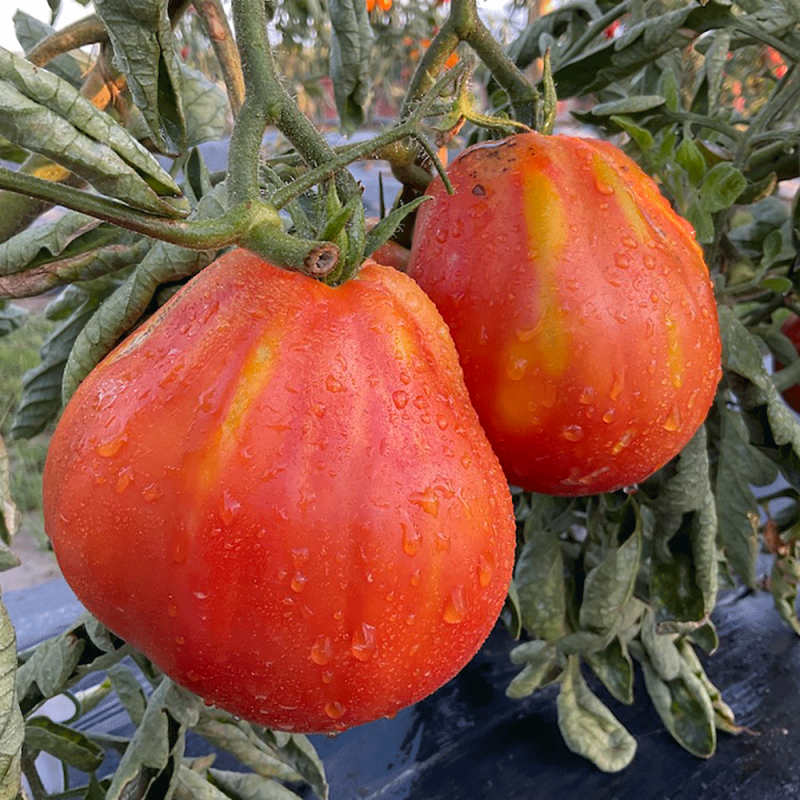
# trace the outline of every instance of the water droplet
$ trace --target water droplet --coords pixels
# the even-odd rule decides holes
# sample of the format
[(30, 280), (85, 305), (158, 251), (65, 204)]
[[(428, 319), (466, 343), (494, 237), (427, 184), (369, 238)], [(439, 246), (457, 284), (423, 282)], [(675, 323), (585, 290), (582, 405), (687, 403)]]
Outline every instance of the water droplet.
[(154, 482), (144, 487), (141, 493), (142, 497), (146, 502), (151, 503), (157, 501), (163, 494), (163, 492)]
[(614, 377), (610, 395), (611, 400), (615, 402), (617, 401), (625, 386), (625, 372), (623, 371), (614, 373)]
[(470, 455), (465, 453), (460, 460), (462, 465), (464, 469), (468, 469), (471, 465), (471, 459)]
[(420, 569), (417, 569), (412, 572), (410, 579), (411, 586), (416, 587), (420, 586), (421, 580), (421, 573)]
[(615, 416), (615, 408), (609, 408), (602, 416), (602, 421), (606, 423), (611, 423)]
[(302, 591), (308, 579), (300, 572), (295, 572), (290, 582), (290, 586), (293, 591), (297, 593)]
[(594, 401), (596, 393), (594, 387), (590, 386), (586, 386), (582, 391), (578, 399), (578, 402), (583, 405), (591, 405)]
[(408, 402), (409, 398), (407, 393), (403, 390), (399, 390), (394, 392), (392, 396), (395, 406), (399, 409), (405, 408)]
[(421, 410), (427, 407), (428, 404), (426, 398), (421, 395), (414, 398), (413, 404), (417, 409)]
[(413, 504), (421, 508), (424, 512), (429, 514), (434, 517), (438, 517), (439, 509), (439, 500), (432, 487), (428, 487), (424, 492), (416, 492), (411, 494), (409, 500)]
[(173, 562), (177, 564), (185, 563), (187, 559), (189, 546), (188, 535), (182, 525), (174, 533), (170, 543), (170, 551)]
[(412, 613), (408, 614), (405, 620), (406, 625), (410, 627), (411, 626), (415, 624), (416, 620), (416, 615)]
[(612, 455), (617, 455), (626, 447), (630, 444), (633, 438), (634, 434), (632, 430), (628, 430), (623, 433), (618, 441), (612, 446), (611, 451)]
[(487, 588), (491, 582), (492, 577), (494, 570), (494, 557), (488, 550), (479, 556), (478, 567), (478, 577), (479, 583), (482, 588)]
[(604, 182), (598, 177), (595, 181), (595, 185), (597, 190), (601, 195), (606, 196), (612, 196), (615, 192), (614, 187)]
[(331, 392), (343, 392), (345, 389), (344, 385), (336, 378), (332, 375), (330, 375), (326, 378), (325, 385), (327, 390)]
[(614, 257), (615, 263), (618, 268), (623, 269), (628, 269), (633, 264), (631, 257), (628, 253), (622, 252), (617, 252)]
[(450, 624), (457, 624), (463, 622), (466, 616), (467, 610), (467, 606), (462, 587), (459, 586), (454, 588), (446, 602), (442, 618), (445, 623)]
[(227, 526), (231, 525), (240, 512), (242, 507), (240, 502), (233, 497), (228, 489), (224, 489), (222, 499), (220, 510), (220, 517), (223, 523)]
[(373, 657), (377, 646), (376, 639), (376, 631), (375, 627), (364, 622), (360, 628), (353, 633), (351, 641), (351, 651), (354, 657), (360, 661), (367, 661)]
[(118, 475), (115, 488), (117, 493), (122, 494), (130, 485), (134, 479), (133, 467), (127, 466), (120, 471)]
[(98, 455), (104, 458), (110, 458), (116, 455), (127, 442), (127, 434), (102, 443), (97, 446), (96, 451)]
[(638, 242), (633, 236), (629, 235), (624, 235), (621, 239), (621, 243), (626, 247), (630, 249), (636, 249), (638, 246)]
[(321, 666), (328, 664), (332, 656), (332, 646), (330, 638), (324, 634), (320, 634), (315, 640), (311, 647), (310, 656), (313, 662)]
[(682, 425), (682, 421), (679, 407), (674, 404), (663, 425), (664, 428), (669, 431), (677, 431), (681, 429)]
[(406, 385), (410, 383), (411, 379), (409, 375), (405, 372), (401, 372), (399, 375), (400, 382)]
[(444, 552), (449, 551), (451, 544), (449, 532), (440, 531), (436, 533), (435, 540), (435, 545), (437, 552)]
[(561, 432), (561, 436), (565, 439), (572, 442), (576, 442), (582, 439), (584, 435), (583, 428), (579, 425), (569, 425), (562, 428)]
[(643, 260), (644, 265), (647, 269), (651, 270), (655, 268), (656, 264), (655, 259), (650, 253), (644, 255)]
[(410, 556), (414, 556), (419, 550), (421, 546), (422, 540), (421, 534), (415, 529), (407, 526), (401, 523), (402, 531), (402, 546), (405, 553)]
[(447, 429), (449, 423), (447, 419), (444, 415), (437, 415), (436, 419), (436, 423), (438, 428), (443, 431)]
[(321, 676), (323, 683), (328, 684), (332, 683), (333, 677), (333, 673), (329, 671), (323, 671)]
[(167, 607), (167, 613), (169, 617), (174, 618), (177, 616), (178, 611), (178, 607), (174, 600), (169, 600)]
[(312, 412), (316, 417), (321, 418), (325, 415), (326, 411), (326, 407), (324, 404), (316, 402), (312, 402), (311, 406)]
[(446, 243), (448, 236), (448, 232), (446, 228), (438, 228), (435, 233), (435, 237), (436, 241), (440, 244)]
[(523, 379), (526, 373), (528, 361), (525, 357), (514, 357), (507, 366), (506, 371), (508, 378), (513, 381), (518, 381)]
[(515, 331), (517, 339), (522, 343), (526, 343), (530, 341), (534, 338), (536, 331), (535, 327), (534, 329), (516, 329)]
[(341, 718), (345, 711), (345, 706), (341, 703), (337, 701), (330, 701), (325, 704), (324, 709), (326, 715), (331, 719), (335, 720)]

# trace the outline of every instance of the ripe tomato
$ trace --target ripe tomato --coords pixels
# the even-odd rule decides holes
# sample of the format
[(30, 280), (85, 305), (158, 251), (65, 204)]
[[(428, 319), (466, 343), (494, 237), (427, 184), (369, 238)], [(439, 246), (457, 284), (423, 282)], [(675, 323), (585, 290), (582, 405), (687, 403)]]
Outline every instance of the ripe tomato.
[(281, 270), (240, 249), (224, 256), (202, 272), (105, 359), (83, 383), (68, 404), (52, 440), (44, 476), (45, 524), (65, 577), (85, 606), (111, 629), (145, 653), (174, 680), (221, 707), (250, 720), (284, 730), (335, 731), (392, 713), (430, 693), (455, 674), (475, 653), (497, 619), (510, 581), (515, 540), (512, 504), (504, 476), (470, 405), (452, 340), (434, 306), (412, 280), (392, 269), (367, 261), (356, 278), (337, 288)]
[(498, 142), (479, 144), (461, 153), (447, 170), (456, 192), (449, 196), (439, 178), (427, 190), (434, 199), (420, 206), (408, 271), (435, 302), (452, 332), (473, 404), (510, 481), (526, 489), (560, 495), (580, 495), (616, 489), (644, 479), (680, 451), (704, 420), (720, 375), (720, 338), (711, 281), (690, 226), (673, 212), (652, 181), (620, 150), (602, 141), (527, 133)]
[[(795, 347), (800, 353), (800, 317), (793, 314), (784, 323), (781, 328), (781, 332), (788, 338)], [(794, 411), (800, 413), (800, 384), (796, 384), (783, 392), (783, 398)], [(784, 368), (783, 364), (776, 362), (775, 369), (780, 370)]]

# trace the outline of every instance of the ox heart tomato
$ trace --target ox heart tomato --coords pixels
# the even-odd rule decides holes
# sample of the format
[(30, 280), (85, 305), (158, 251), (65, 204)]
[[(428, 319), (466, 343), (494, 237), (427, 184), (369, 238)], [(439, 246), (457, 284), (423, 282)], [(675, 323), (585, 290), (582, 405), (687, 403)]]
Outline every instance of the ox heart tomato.
[(224, 256), (203, 271), (104, 360), (81, 385), (68, 404), (52, 440), (44, 476), (45, 524), (65, 577), (86, 607), (112, 630), (145, 653), (173, 679), (213, 703), (247, 719), (284, 730), (330, 732), (390, 714), (423, 697), (453, 676), (476, 652), (498, 617), (510, 580), (515, 542), (512, 502), (503, 474), (470, 404), (452, 340), (434, 306), (412, 280), (393, 269), (367, 262), (355, 278), (336, 288), (281, 270), (240, 249)]
[[(800, 352), (800, 317), (792, 313), (784, 323), (781, 328), (781, 333), (786, 336), (798, 352)], [(783, 391), (783, 397), (787, 404), (796, 412), (800, 413), (800, 384), (796, 384)], [(783, 369), (784, 365), (776, 361), (775, 366), (776, 371)]]
[(498, 142), (475, 145), (459, 155), (447, 170), (456, 192), (449, 196), (438, 177), (427, 190), (433, 199), (420, 206), (415, 230), (409, 272), (435, 302), (452, 332), (475, 408), (510, 481), (529, 490), (560, 495), (580, 495), (616, 489), (643, 480), (680, 451), (706, 417), (720, 374), (720, 338), (711, 281), (690, 226), (673, 212), (652, 181), (623, 152), (602, 141), (527, 133)]

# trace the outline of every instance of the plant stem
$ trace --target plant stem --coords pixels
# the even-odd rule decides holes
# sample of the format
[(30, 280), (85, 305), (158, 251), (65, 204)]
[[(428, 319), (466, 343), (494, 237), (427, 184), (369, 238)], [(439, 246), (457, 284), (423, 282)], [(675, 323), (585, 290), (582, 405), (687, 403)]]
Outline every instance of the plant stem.
[(237, 115), (244, 101), (245, 85), (241, 62), (231, 28), (220, 0), (195, 0), (194, 5), (204, 31), (209, 38), (220, 66), (227, 89), (233, 113)]

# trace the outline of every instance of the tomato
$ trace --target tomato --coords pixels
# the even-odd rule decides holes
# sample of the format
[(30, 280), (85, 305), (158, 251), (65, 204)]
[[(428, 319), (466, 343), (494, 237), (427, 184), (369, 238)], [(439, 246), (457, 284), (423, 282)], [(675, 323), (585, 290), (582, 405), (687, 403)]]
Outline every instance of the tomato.
[[(784, 322), (781, 328), (781, 332), (785, 335), (800, 353), (800, 317), (793, 314)], [(800, 413), (800, 384), (796, 384), (783, 392), (783, 398), (794, 411)], [(784, 365), (776, 361), (775, 366), (776, 371), (783, 369)]]
[(653, 181), (618, 149), (603, 141), (528, 133), (500, 141), (480, 144), (463, 151), (447, 170), (456, 192), (449, 196), (438, 177), (427, 190), (433, 199), (420, 206), (408, 272), (435, 302), (453, 334), (473, 403), (510, 482), (529, 490), (559, 495), (580, 495), (612, 490), (640, 482), (678, 453), (704, 420), (720, 376), (720, 340), (712, 283), (690, 226), (673, 212)]
[(211, 264), (117, 348), (83, 382), (66, 407), (52, 440), (44, 475), (45, 525), (65, 577), (85, 606), (112, 630), (149, 656), (167, 675), (212, 703), (254, 722), (289, 731), (332, 731), (388, 715), (428, 694), (453, 676), (478, 649), (498, 617), (510, 580), (515, 542), (512, 502), (503, 474), (469, 402), (452, 340), (434, 306), (409, 277), (368, 261), (356, 277), (336, 289), (277, 268), (240, 249)]

